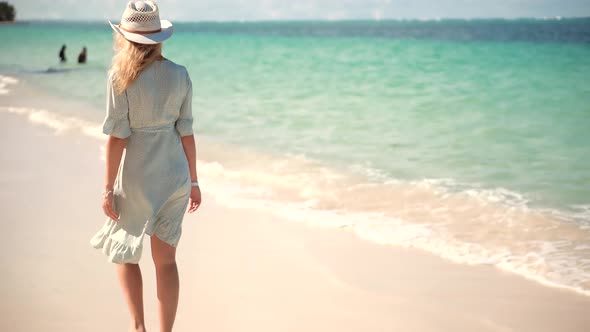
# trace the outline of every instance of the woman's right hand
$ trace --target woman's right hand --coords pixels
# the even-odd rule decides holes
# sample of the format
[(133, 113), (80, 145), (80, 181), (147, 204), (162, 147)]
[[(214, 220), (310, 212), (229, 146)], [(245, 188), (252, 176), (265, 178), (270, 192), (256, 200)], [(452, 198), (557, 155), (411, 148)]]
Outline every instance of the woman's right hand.
[(114, 221), (118, 221), (119, 220), (119, 216), (115, 213), (114, 208), (114, 203), (113, 205), (114, 197), (113, 192), (114, 191), (110, 190), (103, 194), (102, 207), (104, 212), (106, 216), (114, 220)]
[(201, 192), (199, 186), (194, 186), (196, 187), (191, 187), (190, 201), (189, 206), (188, 213), (192, 213), (196, 211), (199, 207), (201, 203)]

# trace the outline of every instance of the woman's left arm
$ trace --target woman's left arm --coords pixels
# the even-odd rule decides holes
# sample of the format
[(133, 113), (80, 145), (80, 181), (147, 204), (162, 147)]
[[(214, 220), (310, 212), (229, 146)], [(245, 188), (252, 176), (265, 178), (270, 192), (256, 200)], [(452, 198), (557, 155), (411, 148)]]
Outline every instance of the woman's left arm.
[(113, 194), (114, 184), (122, 157), (123, 152), (127, 143), (127, 138), (120, 138), (113, 136), (109, 136), (106, 146), (106, 164), (105, 187), (105, 191), (103, 197), (103, 201), (102, 205), (104, 213), (113, 220), (118, 220), (119, 216), (115, 211), (113, 204)]
[(103, 125), (103, 133), (109, 136), (106, 146), (106, 165), (105, 188), (102, 205), (104, 213), (109, 217), (115, 221), (119, 219), (119, 215), (115, 211), (113, 201), (113, 196), (114, 184), (120, 163), (121, 163), (122, 155), (127, 143), (127, 139), (131, 134), (128, 111), (129, 107), (126, 92), (122, 93), (118, 93), (114, 87), (114, 74), (110, 72), (107, 82), (107, 89), (106, 116)]

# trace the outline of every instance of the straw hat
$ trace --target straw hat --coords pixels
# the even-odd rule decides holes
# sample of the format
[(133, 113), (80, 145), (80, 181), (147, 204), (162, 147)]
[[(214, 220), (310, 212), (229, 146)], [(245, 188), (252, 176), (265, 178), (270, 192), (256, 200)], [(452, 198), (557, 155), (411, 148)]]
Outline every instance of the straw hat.
[(169, 38), (173, 32), (173, 27), (171, 22), (167, 20), (160, 20), (158, 7), (154, 1), (130, 1), (124, 11), (122, 17), (120, 24), (116, 25), (109, 21), (110, 25), (114, 30), (122, 35), (128, 40), (136, 43), (145, 44), (158, 44)]

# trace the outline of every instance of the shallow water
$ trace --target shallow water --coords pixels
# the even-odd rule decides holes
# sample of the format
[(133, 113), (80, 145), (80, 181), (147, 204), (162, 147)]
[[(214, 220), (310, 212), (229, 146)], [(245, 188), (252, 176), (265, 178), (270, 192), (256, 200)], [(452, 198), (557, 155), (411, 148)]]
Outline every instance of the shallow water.
[[(588, 292), (590, 288), (590, 90), (590, 19), (551, 21), (527, 20), (508, 21), (360, 22), (210, 23), (178, 24), (174, 38), (165, 44), (165, 56), (188, 67), (195, 89), (193, 105), (196, 131), (208, 139), (202, 170), (210, 178), (220, 200), (231, 206), (261, 206), (314, 226), (348, 228), (364, 238), (381, 243), (417, 247), (458, 262), (492, 264), (539, 281)], [(93, 107), (68, 111), (67, 116), (94, 120), (104, 101), (105, 74), (111, 57), (111, 32), (105, 23), (36, 23), (0, 27), (4, 50), (0, 55), (0, 73), (39, 87), (53, 95), (81, 100)], [(57, 64), (57, 54), (62, 43), (67, 43), (69, 59), (74, 59), (83, 45), (89, 48), (89, 64)], [(49, 113), (47, 118), (63, 119), (61, 113)]]

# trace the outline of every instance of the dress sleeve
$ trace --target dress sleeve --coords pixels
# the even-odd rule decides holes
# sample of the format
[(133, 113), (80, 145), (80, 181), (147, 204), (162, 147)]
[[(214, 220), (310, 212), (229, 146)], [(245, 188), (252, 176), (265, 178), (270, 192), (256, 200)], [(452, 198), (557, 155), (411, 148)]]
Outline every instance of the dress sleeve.
[(128, 138), (131, 134), (128, 112), (128, 100), (125, 92), (118, 94), (117, 93), (113, 86), (113, 76), (109, 75), (107, 82), (107, 91), (106, 114), (103, 124), (103, 133), (109, 135), (120, 138)]
[(192, 83), (190, 78), (187, 73), (186, 80), (187, 78), (187, 91), (181, 106), (180, 109), (179, 116), (176, 122), (176, 128), (180, 136), (188, 136), (193, 135), (193, 130), (192, 126), (193, 122), (192, 109)]

